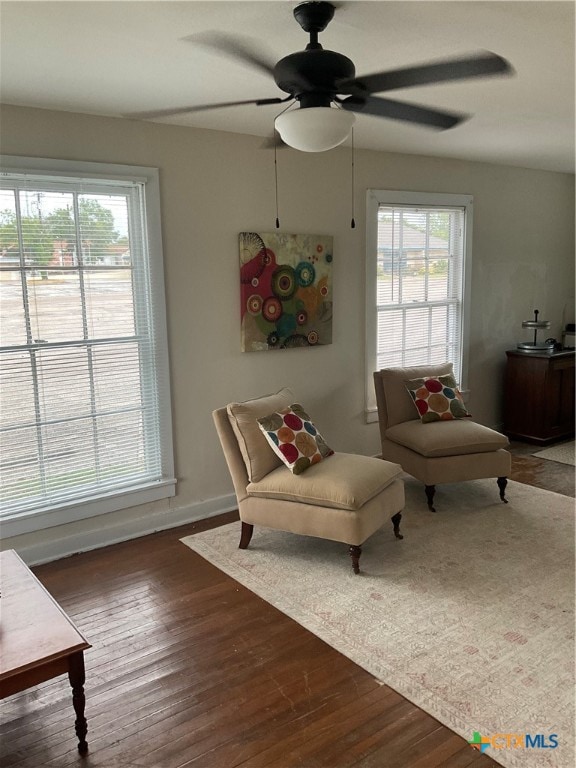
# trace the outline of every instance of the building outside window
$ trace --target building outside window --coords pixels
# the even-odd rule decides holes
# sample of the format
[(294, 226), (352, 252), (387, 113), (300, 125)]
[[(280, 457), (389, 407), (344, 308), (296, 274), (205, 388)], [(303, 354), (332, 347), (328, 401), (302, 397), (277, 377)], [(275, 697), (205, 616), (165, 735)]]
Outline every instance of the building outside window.
[(11, 536), (175, 495), (157, 170), (143, 168), (4, 157), (0, 181), (0, 494), (3, 536)]
[(466, 388), (468, 323), (470, 295), (472, 212), (472, 200), (470, 196), (379, 190), (369, 190), (367, 197), (366, 327), (366, 413), (368, 422), (377, 419), (373, 379), (373, 371), (389, 367), (403, 367), (452, 362), (456, 378), (462, 389)]

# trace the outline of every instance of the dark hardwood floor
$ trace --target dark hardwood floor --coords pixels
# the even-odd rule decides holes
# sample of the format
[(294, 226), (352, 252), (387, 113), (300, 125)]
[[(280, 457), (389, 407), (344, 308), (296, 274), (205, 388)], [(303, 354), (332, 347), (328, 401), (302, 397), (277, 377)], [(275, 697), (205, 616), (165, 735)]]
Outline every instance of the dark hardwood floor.
[(510, 448), (512, 456), (512, 479), (530, 485), (559, 493), (567, 496), (576, 497), (575, 486), (576, 476), (574, 466), (539, 458), (533, 454), (543, 450), (542, 447), (527, 443), (512, 441)]
[(89, 753), (84, 759), (77, 754), (70, 686), (62, 677), (7, 699), (1, 704), (0, 763), (4, 768), (56, 768), (83, 765), (87, 768), (283, 768), (358, 767), (365, 768), (487, 768), (497, 763), (473, 750), (465, 741), (257, 596), (225, 575), (178, 541), (182, 536), (237, 519), (231, 514), (57, 561), (33, 570), (94, 646), (85, 653)]

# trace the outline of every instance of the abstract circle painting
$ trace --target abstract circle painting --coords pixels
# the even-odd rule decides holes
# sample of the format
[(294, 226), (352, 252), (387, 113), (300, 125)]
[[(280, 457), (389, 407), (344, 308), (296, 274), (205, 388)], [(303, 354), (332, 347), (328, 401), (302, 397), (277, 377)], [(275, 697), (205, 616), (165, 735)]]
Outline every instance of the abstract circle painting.
[(295, 234), (242, 232), (239, 236), (241, 306), (241, 351), (256, 351), (279, 350), (323, 346), (332, 342), (332, 285), (333, 237), (325, 235), (301, 235)]

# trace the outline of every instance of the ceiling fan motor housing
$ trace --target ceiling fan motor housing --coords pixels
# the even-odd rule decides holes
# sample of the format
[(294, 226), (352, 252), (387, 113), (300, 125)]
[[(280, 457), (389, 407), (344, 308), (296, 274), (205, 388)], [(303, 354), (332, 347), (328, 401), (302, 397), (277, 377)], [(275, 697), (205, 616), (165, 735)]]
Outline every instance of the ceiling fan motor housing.
[(291, 54), (280, 60), (274, 68), (274, 79), (280, 89), (295, 96), (300, 102), (302, 107), (309, 106), (328, 106), (338, 92), (337, 83), (341, 80), (355, 78), (355, 68), (353, 62), (342, 54), (320, 48), (309, 49)]

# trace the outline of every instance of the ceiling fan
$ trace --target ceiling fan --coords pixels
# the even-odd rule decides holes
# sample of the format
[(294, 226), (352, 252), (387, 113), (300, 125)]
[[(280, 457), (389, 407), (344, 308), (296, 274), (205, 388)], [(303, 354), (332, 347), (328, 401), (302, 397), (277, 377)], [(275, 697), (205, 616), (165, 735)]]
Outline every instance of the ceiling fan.
[(434, 109), (373, 95), (393, 90), (437, 83), (513, 73), (512, 65), (499, 55), (489, 52), (483, 52), (465, 57), (448, 59), (356, 77), (354, 63), (343, 54), (325, 49), (318, 41), (318, 34), (325, 29), (334, 16), (335, 6), (329, 2), (303, 2), (293, 9), (294, 17), (310, 38), (305, 50), (289, 54), (275, 63), (269, 62), (258, 50), (233, 37), (216, 33), (208, 33), (190, 36), (185, 40), (206, 45), (272, 76), (277, 86), (288, 95), (284, 98), (276, 97), (200, 105), (142, 113), (131, 115), (142, 119), (176, 115), (218, 108), (252, 104), (259, 106), (292, 102), (276, 119), (275, 127), (285, 143), (303, 151), (322, 151), (341, 144), (350, 133), (355, 112), (407, 122), (437, 129), (451, 128), (466, 119), (467, 115)]

